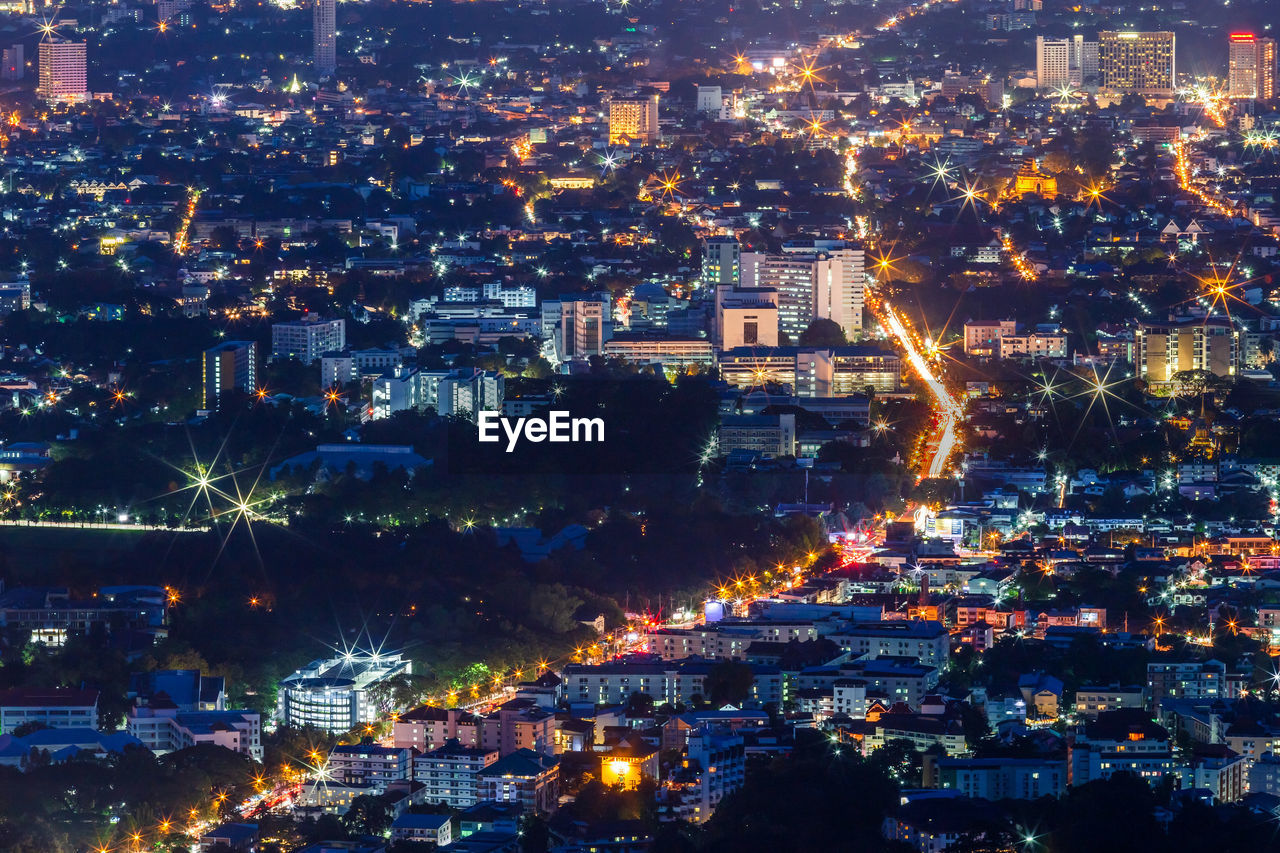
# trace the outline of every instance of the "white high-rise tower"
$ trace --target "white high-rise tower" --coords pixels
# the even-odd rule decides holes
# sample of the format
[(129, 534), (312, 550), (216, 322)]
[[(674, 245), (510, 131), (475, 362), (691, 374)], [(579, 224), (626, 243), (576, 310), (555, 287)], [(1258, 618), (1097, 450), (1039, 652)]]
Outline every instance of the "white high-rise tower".
[(313, 8), (313, 62), (316, 74), (321, 77), (333, 74), (336, 70), (336, 0), (315, 0)]

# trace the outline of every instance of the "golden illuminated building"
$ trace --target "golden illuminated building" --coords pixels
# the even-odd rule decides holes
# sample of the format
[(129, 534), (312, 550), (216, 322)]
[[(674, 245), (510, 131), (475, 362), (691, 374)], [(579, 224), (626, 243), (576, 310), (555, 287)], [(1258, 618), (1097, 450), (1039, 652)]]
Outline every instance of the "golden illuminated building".
[(1133, 93), (1156, 96), (1171, 96), (1175, 89), (1175, 33), (1169, 32), (1104, 31), (1099, 33), (1099, 57), (1100, 91), (1108, 94), (1121, 95)]
[(1028, 194), (1040, 196), (1046, 198), (1054, 198), (1057, 194), (1057, 184), (1054, 176), (1041, 174), (1036, 168), (1033, 160), (1027, 159), (1015, 177), (1015, 194), (1018, 198)]
[(601, 755), (601, 781), (608, 786), (619, 786), (625, 789), (633, 789), (646, 779), (656, 779), (659, 771), (659, 750), (636, 735), (628, 735), (608, 752)]
[(609, 136), (610, 144), (651, 144), (659, 140), (659, 96), (654, 94), (646, 97), (620, 98), (611, 99), (609, 105)]

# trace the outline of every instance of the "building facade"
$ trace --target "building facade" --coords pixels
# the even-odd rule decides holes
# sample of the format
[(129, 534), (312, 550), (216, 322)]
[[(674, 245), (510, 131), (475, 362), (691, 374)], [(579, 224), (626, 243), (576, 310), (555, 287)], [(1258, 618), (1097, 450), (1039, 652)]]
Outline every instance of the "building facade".
[(326, 77), (336, 72), (336, 0), (313, 0), (313, 66), (317, 77)]
[(1099, 56), (1100, 92), (1116, 96), (1135, 94), (1157, 97), (1172, 97), (1176, 87), (1175, 60), (1175, 34), (1170, 31), (1143, 32), (1135, 31), (1105, 31), (1099, 33)]
[(382, 710), (368, 693), (370, 687), (395, 676), (411, 673), (411, 663), (398, 654), (349, 654), (326, 660), (315, 661), (280, 682), (277, 716), (281, 723), (293, 727), (315, 726), (329, 732), (346, 732), (357, 725), (375, 721)]
[(659, 123), (659, 95), (655, 94), (645, 97), (615, 97), (609, 101), (609, 136), (610, 144), (635, 144), (646, 145), (654, 143), (660, 138)]
[(345, 323), (343, 319), (325, 320), (315, 315), (308, 315), (299, 320), (272, 325), (272, 358), (291, 358), (310, 364), (320, 359), (325, 353), (341, 351), (346, 348)]
[(38, 75), (37, 97), (49, 103), (80, 103), (88, 99), (86, 44), (50, 37), (40, 42), (38, 49)]
[(1277, 57), (1275, 38), (1261, 38), (1250, 32), (1237, 32), (1228, 35), (1228, 80), (1227, 93), (1230, 98), (1268, 100), (1276, 96)]
[(202, 406), (206, 409), (216, 408), (222, 395), (228, 391), (254, 392), (257, 388), (257, 343), (249, 341), (227, 341), (204, 352), (202, 364)]

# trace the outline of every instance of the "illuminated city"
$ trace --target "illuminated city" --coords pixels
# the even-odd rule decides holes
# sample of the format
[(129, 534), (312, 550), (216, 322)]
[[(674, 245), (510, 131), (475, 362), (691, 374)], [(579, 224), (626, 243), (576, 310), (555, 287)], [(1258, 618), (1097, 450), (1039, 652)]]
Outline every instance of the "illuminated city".
[(1052, 0), (959, 0), (732, 3), (725, 0), (270, 0), (0, 4), (0, 850), (18, 853), (812, 853), (1106, 853), (1110, 851), (1280, 851), (1280, 100), (1273, 0), (1083, 4)]

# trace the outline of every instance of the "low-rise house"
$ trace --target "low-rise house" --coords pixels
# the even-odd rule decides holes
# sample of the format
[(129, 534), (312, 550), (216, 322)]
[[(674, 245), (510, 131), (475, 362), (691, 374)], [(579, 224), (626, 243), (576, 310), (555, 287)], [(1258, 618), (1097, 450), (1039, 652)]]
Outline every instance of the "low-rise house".
[(449, 846), (453, 839), (452, 830), (452, 818), (450, 814), (410, 814), (402, 814), (394, 820), (389, 833), (393, 841), (405, 841), (429, 843), (442, 847)]

